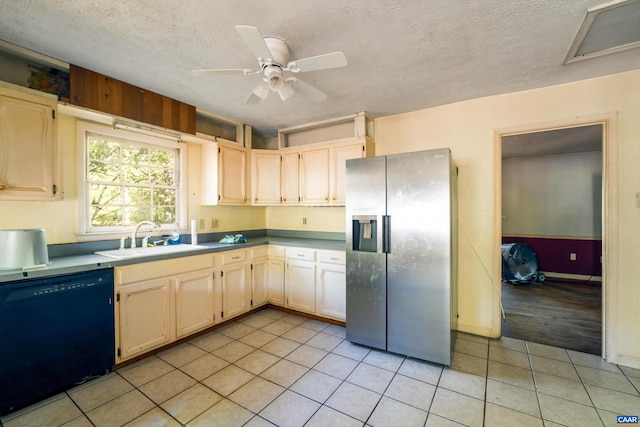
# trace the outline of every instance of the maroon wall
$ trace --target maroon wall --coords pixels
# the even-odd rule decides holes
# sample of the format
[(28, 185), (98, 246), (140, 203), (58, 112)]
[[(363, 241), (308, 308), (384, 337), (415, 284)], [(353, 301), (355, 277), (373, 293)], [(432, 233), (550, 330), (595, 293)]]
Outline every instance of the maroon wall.
[[(525, 243), (530, 246), (537, 256), (539, 270), (546, 273), (556, 273), (571, 274), (591, 276), (602, 276), (600, 259), (602, 254), (602, 240), (582, 240), (559, 238), (547, 238), (515, 237), (503, 236), (502, 243)], [(576, 261), (570, 260), (570, 253), (576, 253)]]

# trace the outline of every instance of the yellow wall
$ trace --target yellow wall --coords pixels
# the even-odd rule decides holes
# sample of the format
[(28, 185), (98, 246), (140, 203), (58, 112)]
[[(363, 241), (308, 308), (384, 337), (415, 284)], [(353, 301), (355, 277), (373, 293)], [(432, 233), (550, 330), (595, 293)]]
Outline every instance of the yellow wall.
[(478, 99), (375, 120), (376, 155), (382, 155), (450, 146), (454, 160), (459, 168), (458, 218), (459, 268), (459, 329), (477, 334), (495, 336), (499, 334), (499, 320), (500, 270), (494, 268), (499, 253), (496, 249), (496, 238), (500, 233), (494, 205), (496, 195), (494, 173), (500, 172), (494, 156), (494, 132), (505, 129), (563, 121), (569, 122), (575, 118), (613, 113), (617, 114), (619, 162), (617, 192), (620, 199), (610, 217), (619, 227), (618, 248), (611, 248), (619, 257), (611, 263), (617, 270), (617, 283), (610, 284), (618, 293), (610, 296), (618, 304), (612, 307), (616, 334), (606, 337), (614, 346), (613, 354), (608, 354), (608, 359), (640, 367), (640, 288), (637, 284), (640, 273), (640, 243), (640, 209), (634, 207), (635, 193), (640, 191), (640, 95), (640, 70), (631, 72), (540, 89)]
[[(334, 232), (345, 233), (345, 207), (269, 207), (266, 212), (267, 228), (277, 230), (323, 231), (324, 232)], [(306, 224), (303, 224), (303, 218), (306, 218)]]

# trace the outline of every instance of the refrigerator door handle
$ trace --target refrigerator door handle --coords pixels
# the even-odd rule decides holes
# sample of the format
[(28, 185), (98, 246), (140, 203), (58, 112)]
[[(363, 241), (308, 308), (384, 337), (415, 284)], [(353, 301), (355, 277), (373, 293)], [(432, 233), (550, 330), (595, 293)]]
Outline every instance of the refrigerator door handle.
[(382, 253), (390, 253), (390, 215), (382, 215)]

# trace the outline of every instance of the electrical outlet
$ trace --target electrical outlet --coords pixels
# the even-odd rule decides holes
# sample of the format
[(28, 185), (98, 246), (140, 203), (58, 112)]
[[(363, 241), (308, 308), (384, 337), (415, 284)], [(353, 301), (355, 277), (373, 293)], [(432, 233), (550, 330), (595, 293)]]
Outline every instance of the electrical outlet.
[(570, 253), (570, 260), (573, 261), (577, 260), (577, 254), (575, 253)]
[(198, 221), (198, 229), (204, 229), (205, 225), (205, 221), (204, 218), (200, 218)]
[(305, 225), (307, 224), (307, 218), (302, 218), (302, 224)]
[(210, 221), (210, 228), (219, 228), (219, 219), (217, 218), (211, 218)]

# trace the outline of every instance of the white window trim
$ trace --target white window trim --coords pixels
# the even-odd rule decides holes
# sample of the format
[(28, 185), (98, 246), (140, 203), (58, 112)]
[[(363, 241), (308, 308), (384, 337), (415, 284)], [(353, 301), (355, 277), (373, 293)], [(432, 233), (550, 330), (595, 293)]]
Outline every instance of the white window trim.
[[(86, 158), (86, 139), (87, 133), (95, 133), (109, 135), (119, 139), (126, 139), (154, 145), (179, 149), (179, 160), (177, 206), (178, 225), (182, 233), (187, 231), (187, 144), (179, 141), (171, 141), (164, 138), (157, 138), (149, 135), (118, 129), (99, 123), (77, 120), (76, 125), (77, 146), (78, 182), (77, 189), (78, 193), (77, 204), (77, 237), (80, 242), (112, 239), (130, 235), (132, 226), (111, 227), (107, 230), (96, 232), (89, 231), (89, 210), (87, 200), (89, 193), (89, 186), (86, 175), (87, 171)], [(167, 234), (174, 226), (165, 226), (158, 229), (154, 229), (151, 234), (156, 235)]]

